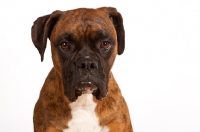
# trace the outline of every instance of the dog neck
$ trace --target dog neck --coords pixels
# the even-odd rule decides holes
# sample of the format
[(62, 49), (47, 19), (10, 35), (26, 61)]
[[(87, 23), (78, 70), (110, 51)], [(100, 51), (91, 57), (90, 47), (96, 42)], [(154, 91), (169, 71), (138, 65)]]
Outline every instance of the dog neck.
[(76, 132), (74, 131), (83, 132), (107, 132), (110, 130), (106, 127), (101, 127), (99, 124), (99, 118), (96, 116), (95, 109), (97, 105), (98, 104), (94, 102), (93, 95), (91, 94), (84, 94), (80, 96), (79, 96), (77, 100), (75, 102), (71, 103), (70, 103), (72, 118), (68, 123), (68, 128), (63, 131), (64, 132)]
[(95, 109), (97, 104), (93, 101), (93, 95), (91, 94), (82, 94), (82, 95), (78, 97), (78, 99), (74, 102), (70, 103), (70, 107), (72, 108), (72, 111), (84, 110), (87, 111), (94, 112)]

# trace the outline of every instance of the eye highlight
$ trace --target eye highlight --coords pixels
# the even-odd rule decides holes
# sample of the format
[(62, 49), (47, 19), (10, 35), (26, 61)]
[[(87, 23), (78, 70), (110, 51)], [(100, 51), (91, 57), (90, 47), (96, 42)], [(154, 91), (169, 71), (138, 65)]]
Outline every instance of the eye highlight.
[(111, 43), (108, 41), (104, 41), (100, 44), (100, 48), (104, 50), (108, 50), (111, 46)]
[(68, 51), (70, 49), (69, 44), (68, 42), (63, 42), (62, 44), (61, 42), (60, 48), (64, 51)]

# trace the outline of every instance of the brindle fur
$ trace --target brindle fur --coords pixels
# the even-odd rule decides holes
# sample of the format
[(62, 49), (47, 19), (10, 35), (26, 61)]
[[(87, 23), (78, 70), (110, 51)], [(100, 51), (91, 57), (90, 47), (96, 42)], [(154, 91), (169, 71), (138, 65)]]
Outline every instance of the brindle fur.
[[(43, 58), (47, 40), (48, 37), (51, 42), (52, 58), (54, 66), (47, 77), (40, 93), (40, 96), (35, 106), (34, 113), (34, 132), (61, 132), (68, 127), (68, 123), (72, 118), (71, 111), (69, 103), (76, 100), (76, 97), (66, 92), (67, 86), (65, 86), (65, 69), (69, 68), (66, 63), (73, 62), (76, 58), (76, 56), (84, 55), (85, 52), (100, 57), (98, 63), (102, 65), (105, 73), (104, 75), (106, 79), (105, 84), (102, 88), (106, 93), (101, 94), (106, 96), (94, 96), (93, 98), (97, 105), (95, 110), (96, 114), (99, 118), (99, 124), (102, 126), (107, 126), (111, 132), (133, 132), (128, 108), (119, 88), (112, 74), (111, 69), (117, 54), (122, 54), (124, 50), (124, 32), (123, 23), (121, 15), (115, 8), (107, 7), (102, 7), (104, 8), (90, 9), (82, 8), (65, 12), (57, 11), (53, 12), (52, 14), (41, 17), (36, 20), (32, 28), (32, 39), (35, 46), (38, 50), (41, 56), (41, 61)], [(106, 31), (106, 35), (109, 35), (112, 40), (112, 48), (105, 54), (91, 48), (68, 55), (62, 54), (58, 48), (59, 40), (63, 35), (71, 33), (72, 35), (71, 39), (76, 43), (85, 42), (81, 45), (87, 45), (91, 47), (102, 34), (102, 33), (97, 31)], [(81, 21), (87, 21), (87, 24), (83, 23)], [(88, 23), (92, 24), (88, 27)]]

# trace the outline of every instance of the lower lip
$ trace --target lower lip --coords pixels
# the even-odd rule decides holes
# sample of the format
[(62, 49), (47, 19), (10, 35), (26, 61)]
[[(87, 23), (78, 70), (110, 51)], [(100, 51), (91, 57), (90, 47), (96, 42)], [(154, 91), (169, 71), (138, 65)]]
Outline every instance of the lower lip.
[(94, 91), (89, 88), (85, 88), (85, 90), (81, 93), (86, 94), (90, 94)]

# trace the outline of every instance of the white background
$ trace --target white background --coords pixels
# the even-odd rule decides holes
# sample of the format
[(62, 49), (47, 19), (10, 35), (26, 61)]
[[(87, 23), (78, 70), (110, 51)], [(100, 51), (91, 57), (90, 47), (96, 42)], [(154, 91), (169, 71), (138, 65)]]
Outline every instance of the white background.
[(126, 33), (126, 48), (124, 54), (117, 56), (115, 64), (112, 70), (126, 100), (130, 111), (132, 122), (135, 132), (200, 132), (200, 0), (132, 0), (127, 1), (105, 0), (93, 1), (85, 0), (67, 0), (57, 0), (53, 1), (49, 0), (34, 0), (30, 1), (26, 0), (1, 0), (0, 3), (0, 132), (33, 132), (33, 127), (32, 118), (34, 105), (38, 98), (40, 90), (47, 75), (53, 65), (51, 59), (50, 47), (49, 42), (45, 53), (44, 62), (40, 63), (40, 57), (37, 50), (32, 43), (31, 38), (31, 27), (35, 19), (40, 16), (48, 14), (55, 10), (67, 10), (82, 7), (87, 7), (94, 8), (104, 6), (112, 6), (117, 8), (124, 18), (124, 25)]

